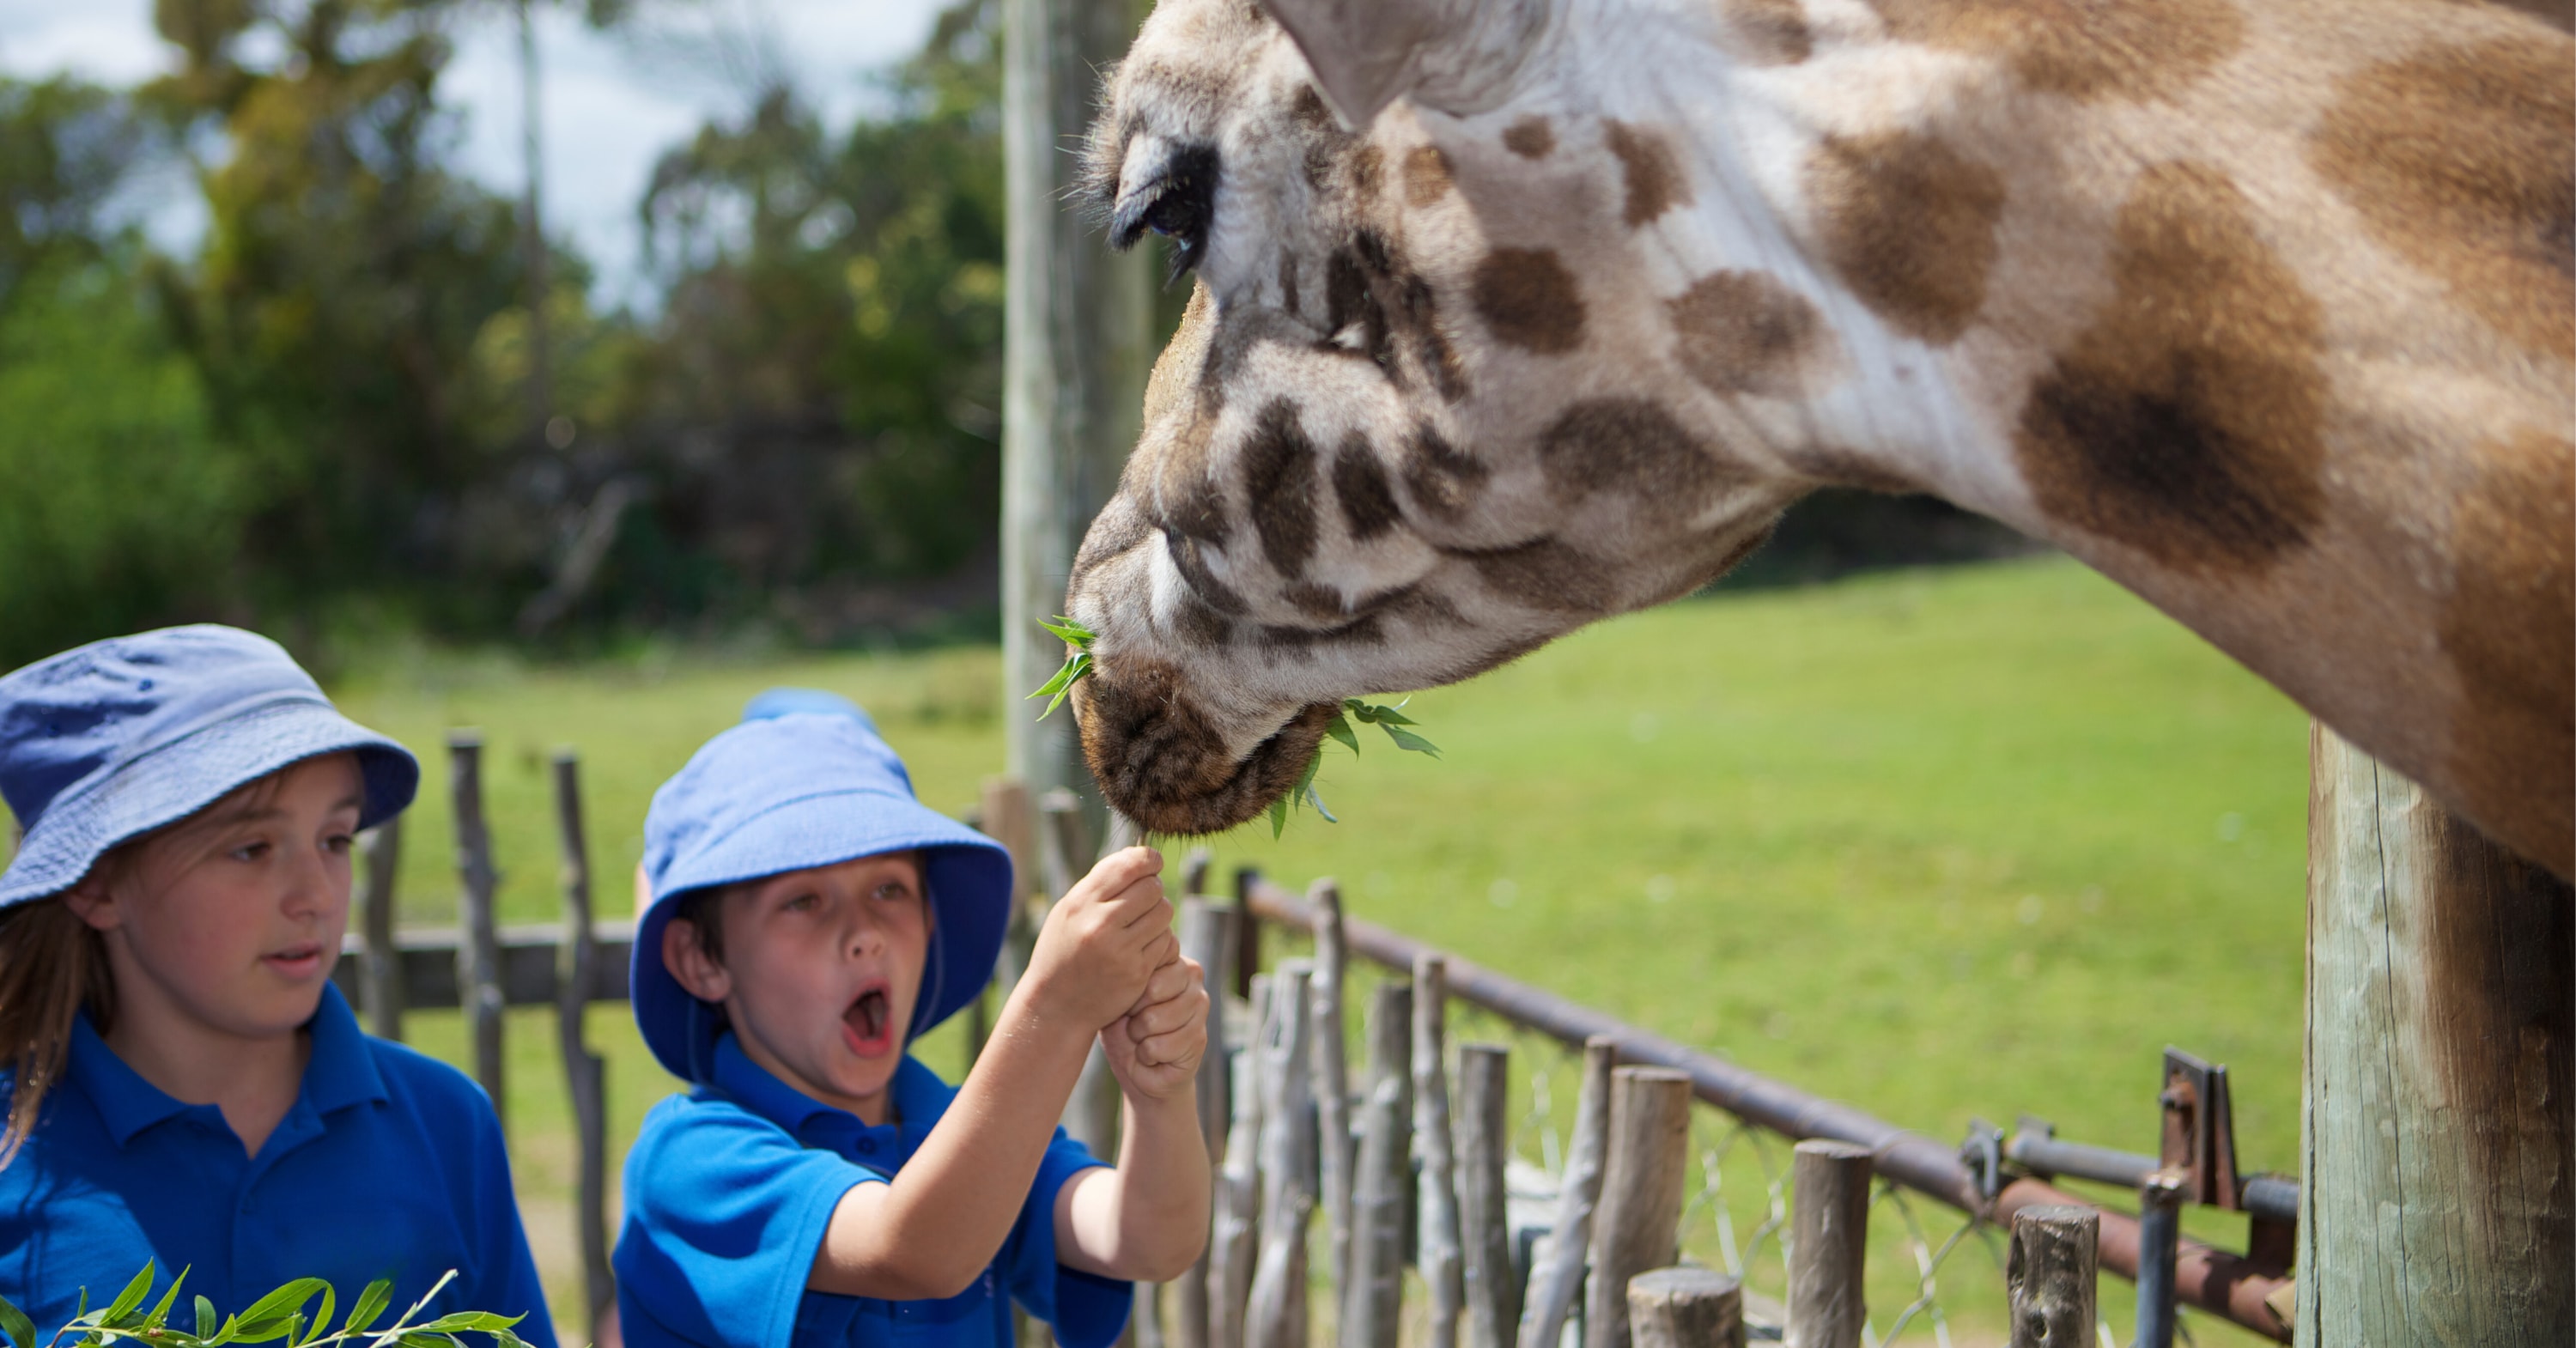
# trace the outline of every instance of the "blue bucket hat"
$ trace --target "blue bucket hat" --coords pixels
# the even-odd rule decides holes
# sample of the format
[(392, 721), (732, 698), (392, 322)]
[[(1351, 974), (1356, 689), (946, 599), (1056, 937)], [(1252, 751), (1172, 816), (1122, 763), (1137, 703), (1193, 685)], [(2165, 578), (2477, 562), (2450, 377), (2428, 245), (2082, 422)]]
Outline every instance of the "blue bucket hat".
[(646, 821), (644, 864), (650, 899), (636, 931), (629, 974), (633, 1005), (643, 1039), (666, 1070), (693, 1083), (709, 1079), (722, 1018), (679, 985), (662, 962), (663, 933), (680, 900), (693, 891), (890, 852), (918, 849), (934, 923), (909, 1037), (916, 1038), (975, 1000), (989, 980), (1004, 938), (1015, 888), (1010, 855), (994, 840), (919, 804), (903, 763), (860, 708), (837, 695), (810, 689), (772, 689), (751, 700), (742, 723), (715, 736), (655, 793)]
[(344, 751), (356, 753), (364, 783), (361, 828), (398, 814), (416, 794), (419, 764), (402, 745), (342, 717), (311, 677), (275, 641), (231, 627), (194, 624), (103, 640), (49, 658), (0, 677), (0, 792), (25, 832), (20, 848), (0, 878), (0, 909), (61, 893), (79, 882), (110, 848), (203, 810), (236, 788), (304, 759)]

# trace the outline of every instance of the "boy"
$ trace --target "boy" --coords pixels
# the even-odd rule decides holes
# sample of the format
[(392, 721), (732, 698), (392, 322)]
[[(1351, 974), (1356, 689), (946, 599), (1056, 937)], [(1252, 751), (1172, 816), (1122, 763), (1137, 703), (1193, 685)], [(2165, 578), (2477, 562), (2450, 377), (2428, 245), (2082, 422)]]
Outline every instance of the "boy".
[[(616, 1252), (622, 1334), (629, 1347), (808, 1348), (890, 1344), (1009, 1348), (1012, 1298), (1052, 1325), (1064, 1348), (1105, 1348), (1123, 1329), (1135, 1280), (1169, 1280), (1198, 1256), (1208, 1227), (1209, 1175), (1193, 1101), (1208, 1004), (1197, 965), (1177, 955), (1155, 852), (1135, 847), (1107, 859), (1050, 910), (1030, 960), (965, 1083), (953, 1089), (904, 1051), (907, 1043), (974, 999), (991, 976), (1015, 890), (1006, 851), (916, 802), (904, 766), (856, 707), (827, 695), (782, 690), (755, 700), (744, 723), (715, 736), (655, 796), (645, 828), (650, 904), (638, 926), (632, 977), (635, 1011), (648, 1047), (696, 1089), (651, 1110), (626, 1165), (626, 1224)], [(1096, 1037), (1124, 1091), (1124, 1144), (1114, 1171), (1054, 1127)]]

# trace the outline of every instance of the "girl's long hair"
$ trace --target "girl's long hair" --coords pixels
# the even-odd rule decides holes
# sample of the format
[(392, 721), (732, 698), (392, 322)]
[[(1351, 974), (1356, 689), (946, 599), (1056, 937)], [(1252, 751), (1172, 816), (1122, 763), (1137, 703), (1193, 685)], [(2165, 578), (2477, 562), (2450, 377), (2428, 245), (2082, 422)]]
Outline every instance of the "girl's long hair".
[(109, 1030), (114, 1010), (113, 983), (102, 937), (69, 908), (61, 896), (53, 896), (0, 913), (0, 1065), (14, 1073), (4, 1127), (0, 1125), (0, 1169), (11, 1163), (36, 1126), (43, 1104), (66, 1070), (75, 1014), (86, 1009), (99, 1032)]

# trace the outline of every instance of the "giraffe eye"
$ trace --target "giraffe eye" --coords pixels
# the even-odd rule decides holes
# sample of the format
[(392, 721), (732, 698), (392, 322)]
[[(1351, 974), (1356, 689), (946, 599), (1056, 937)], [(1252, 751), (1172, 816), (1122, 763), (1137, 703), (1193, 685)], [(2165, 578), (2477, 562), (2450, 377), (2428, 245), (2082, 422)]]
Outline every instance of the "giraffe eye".
[(1110, 223), (1109, 243), (1122, 250), (1132, 246), (1147, 230), (1174, 240), (1173, 278), (1194, 269), (1202, 259), (1213, 215), (1219, 163), (1214, 146), (1196, 144), (1167, 149), (1160, 141), (1141, 138), (1131, 149)]

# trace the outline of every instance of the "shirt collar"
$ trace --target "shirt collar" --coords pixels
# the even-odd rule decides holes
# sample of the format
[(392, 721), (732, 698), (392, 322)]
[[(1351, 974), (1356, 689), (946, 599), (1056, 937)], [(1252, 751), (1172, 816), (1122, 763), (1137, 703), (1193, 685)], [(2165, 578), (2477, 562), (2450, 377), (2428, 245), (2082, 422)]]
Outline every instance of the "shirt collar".
[[(120, 1149), (143, 1130), (194, 1108), (152, 1085), (107, 1046), (84, 1010), (75, 1016), (67, 1076), (92, 1102)], [(319, 1114), (351, 1104), (390, 1098), (354, 1016), (337, 987), (327, 982), (315, 1014), (304, 1026), (311, 1034), (311, 1053), (300, 1086), (300, 1097)]]
[(897, 1123), (874, 1129), (846, 1110), (821, 1102), (793, 1087), (749, 1058), (730, 1030), (717, 1041), (711, 1085), (808, 1145), (829, 1141), (835, 1149), (865, 1133), (900, 1134), (905, 1154), (936, 1124), (954, 1093), (933, 1071), (906, 1052), (888, 1086)]

